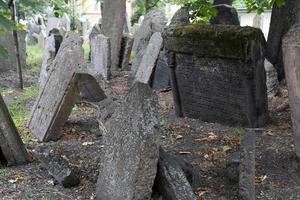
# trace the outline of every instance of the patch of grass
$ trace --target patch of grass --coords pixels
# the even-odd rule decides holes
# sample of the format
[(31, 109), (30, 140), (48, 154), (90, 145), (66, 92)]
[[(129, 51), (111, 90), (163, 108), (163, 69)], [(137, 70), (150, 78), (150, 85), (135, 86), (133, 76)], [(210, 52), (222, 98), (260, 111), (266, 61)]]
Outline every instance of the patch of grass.
[(89, 59), (90, 47), (90, 43), (89, 42), (85, 42), (82, 47), (83, 47), (84, 51), (84, 56), (85, 60), (88, 60)]
[(42, 48), (37, 45), (28, 45), (27, 48), (27, 61), (26, 59), (27, 66), (33, 67), (36, 66), (40, 67), (42, 63), (43, 48)]

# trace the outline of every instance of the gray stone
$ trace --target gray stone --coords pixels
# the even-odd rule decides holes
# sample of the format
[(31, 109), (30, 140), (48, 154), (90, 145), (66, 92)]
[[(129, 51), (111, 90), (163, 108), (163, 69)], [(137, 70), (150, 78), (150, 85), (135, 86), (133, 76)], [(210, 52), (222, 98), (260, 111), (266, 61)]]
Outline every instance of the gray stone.
[(46, 168), (49, 173), (59, 184), (65, 188), (69, 188), (74, 187), (79, 185), (80, 181), (78, 174), (70, 165), (69, 161), (62, 156), (57, 150), (42, 146), (38, 146), (34, 151), (34, 153), (44, 168)]
[(167, 61), (166, 52), (163, 50), (162, 50), (159, 55), (158, 60), (156, 65), (155, 70), (153, 77), (152, 84), (152, 88), (155, 89), (164, 90), (170, 87), (170, 74), (168, 65)]
[(299, 68), (300, 58), (299, 54), (300, 52), (300, 26), (297, 22), (283, 38), (283, 56), (285, 68), (287, 82), (289, 95), (289, 102), (291, 110), (292, 122), (293, 122), (294, 138), (295, 150), (298, 157), (300, 157), (300, 111), (299, 113), (300, 105), (299, 101), (300, 97), (300, 67)]
[[(14, 38), (12, 33), (8, 32), (6, 33), (0, 33), (0, 42), (1, 46), (5, 48), (8, 54), (8, 57), (0, 60), (0, 72), (4, 72), (10, 70), (17, 71), (17, 60), (15, 44)], [(26, 44), (25, 40), (26, 32), (24, 31), (18, 31), (19, 48), (20, 52), (21, 66), (22, 68), (26, 66)]]
[(97, 36), (97, 35), (101, 34), (101, 24), (95, 24), (92, 29), (89, 35), (89, 38), (91, 44), (91, 42), (93, 37)]
[(268, 95), (269, 97), (273, 97), (277, 95), (279, 91), (279, 86), (278, 75), (276, 70), (272, 64), (266, 59), (265, 62), (266, 80)]
[(158, 117), (158, 97), (153, 93), (148, 85), (140, 83), (136, 83), (131, 89), (124, 101), (113, 115), (111, 120), (106, 125), (106, 130), (103, 135), (104, 149), (104, 154), (100, 163), (99, 176), (97, 186), (97, 199), (102, 200), (130, 200), (134, 199), (138, 200), (147, 199), (151, 199), (152, 189), (157, 170), (157, 166), (159, 154), (159, 146)]
[(233, 25), (240, 25), (240, 22), (238, 16), (237, 10), (233, 7), (229, 5), (221, 4), (222, 5), (217, 5), (213, 6), (217, 11), (217, 16), (213, 17), (212, 18), (210, 21), (211, 24), (216, 24)]
[(104, 0), (103, 4), (102, 25), (102, 33), (106, 36), (111, 38), (111, 60), (112, 70), (116, 70), (120, 67), (119, 66), (121, 43), (123, 33), (123, 29), (125, 21), (126, 15), (126, 0), (113, 0), (115, 1), (108, 0)]
[(24, 145), (20, 137), (13, 121), (6, 106), (1, 94), (0, 95), (0, 166), (8, 166), (20, 164), (23, 164), (27, 162), (29, 157)]
[(139, 67), (137, 72), (135, 78), (134, 82), (139, 82), (147, 84), (150, 84), (151, 78), (154, 71), (155, 66), (163, 43), (163, 39), (161, 35), (161, 33), (157, 32), (152, 35), (152, 36), (146, 49)]
[(269, 33), (267, 43), (266, 53), (266, 57), (274, 66), (277, 70), (279, 82), (285, 77), (284, 72), (284, 67), (282, 53), (282, 38), (288, 31), (296, 22), (297, 15), (300, 10), (300, 1), (290, 0), (286, 0), (285, 4), (279, 8), (275, 3), (273, 7), (271, 19)]
[(230, 181), (237, 183), (239, 182), (240, 168), (240, 151), (236, 151), (228, 155), (228, 157), (226, 159), (226, 172), (228, 177)]
[(240, 148), (240, 165), (239, 170), (240, 168), (239, 183), (239, 189), (240, 199), (245, 200), (255, 200), (255, 141), (256, 135), (255, 130), (250, 130), (250, 129), (245, 132), (247, 133), (241, 137)]
[(184, 8), (180, 8), (174, 15), (172, 18), (169, 26), (177, 25), (182, 24), (188, 24), (190, 22), (189, 19), (189, 14), (188, 10)]
[(144, 55), (146, 49), (150, 40), (151, 36), (156, 32), (162, 32), (165, 27), (166, 23), (166, 19), (164, 11), (163, 11), (159, 9), (157, 10), (153, 10), (146, 14), (144, 19), (140, 27), (134, 36), (134, 42), (132, 51), (132, 55), (133, 61), (131, 69), (131, 77), (135, 77), (136, 72), (137, 72)]
[(101, 75), (108, 81), (111, 77), (111, 39), (101, 34), (96, 36), (92, 37), (91, 44), (91, 64), (89, 70), (90, 74), (94, 76)]
[(127, 34), (123, 36), (122, 41), (121, 55), (121, 59), (120, 61), (122, 62), (121, 65), (122, 70), (129, 70), (129, 66), (130, 62), (131, 54), (132, 49), (134, 40), (132, 36), (128, 34)]
[(171, 72), (171, 82), (177, 116), (200, 119), (204, 121), (252, 127), (262, 126), (267, 121), (268, 115), (268, 107), (266, 81), (264, 65), (264, 37), (261, 30), (249, 27), (230, 26), (222, 25), (209, 26), (189, 25), (183, 26), (170, 27), (166, 30), (165, 37), (165, 47), (168, 53), (168, 62)]

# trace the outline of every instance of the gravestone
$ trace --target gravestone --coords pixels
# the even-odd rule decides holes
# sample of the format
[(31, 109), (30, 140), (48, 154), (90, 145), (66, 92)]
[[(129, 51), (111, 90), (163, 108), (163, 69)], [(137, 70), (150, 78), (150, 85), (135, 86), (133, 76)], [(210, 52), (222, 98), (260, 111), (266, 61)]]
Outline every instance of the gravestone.
[(300, 13), (300, 1), (290, 0), (286, 0), (285, 4), (279, 8), (275, 3), (273, 7), (271, 19), (269, 33), (267, 43), (266, 53), (266, 57), (274, 66), (277, 70), (279, 82), (280, 81), (285, 78), (284, 71), (284, 67), (282, 53), (282, 41), (283, 37), (288, 31), (296, 22), (297, 13)]
[(143, 57), (137, 72), (136, 75), (134, 82), (139, 82), (147, 84), (151, 84), (151, 78), (154, 71), (155, 66), (162, 46), (163, 40), (161, 33), (157, 32), (152, 35), (152, 36), (146, 49)]
[[(82, 45), (82, 40), (78, 34), (70, 32), (69, 31), (64, 38), (56, 57), (51, 66), (47, 80), (43, 88), (40, 90), (39, 95), (33, 108), (28, 124), (33, 133), (39, 140), (43, 141), (56, 140), (60, 137), (59, 130), (68, 118), (76, 101), (79, 96), (80, 90), (78, 86), (82, 79), (90, 78), (91, 80), (95, 79), (90, 75), (84, 74), (87, 70), (84, 64), (84, 59)], [(99, 90), (101, 90), (99, 85)]]
[(163, 51), (160, 51), (155, 69), (155, 71), (153, 75), (152, 86), (153, 89), (158, 89), (162, 90), (167, 89), (170, 85), (169, 69), (168, 66), (166, 54), (165, 50), (161, 50)]
[(28, 159), (28, 154), (20, 137), (18, 133), (14, 123), (11, 117), (3, 99), (1, 95), (0, 96), (0, 165), (5, 166), (9, 165), (8, 166), (27, 163)]
[(92, 40), (92, 38), (100, 34), (101, 34), (101, 24), (95, 24), (92, 29), (89, 35), (89, 37), (90, 43)]
[[(266, 81), (264, 65), (264, 37), (261, 30), (249, 27), (218, 25), (213, 26), (181, 25), (182, 26), (170, 27), (166, 30), (165, 37), (165, 47), (168, 53), (168, 64), (170, 68), (172, 88), (177, 116), (195, 118), (210, 122), (218, 122), (233, 125), (251, 126), (252, 127), (261, 126), (266, 122), (268, 115), (268, 111)], [(250, 118), (254, 125), (248, 123)]]
[(102, 33), (106, 36), (111, 38), (111, 66), (112, 70), (117, 70), (119, 67), (120, 53), (123, 30), (124, 25), (126, 16), (126, 0), (113, 0), (115, 1), (108, 0), (104, 0), (103, 4), (102, 25)]
[(213, 25), (217, 24), (230, 25), (240, 25), (240, 23), (237, 11), (233, 6), (222, 4), (213, 6), (217, 11), (217, 16), (212, 17), (212, 18), (210, 21), (211, 24)]
[(99, 175), (97, 186), (97, 199), (102, 200), (121, 200), (144, 199), (151, 199), (152, 189), (157, 170), (157, 166), (159, 154), (159, 133), (157, 128), (158, 122), (158, 97), (153, 93), (148, 85), (140, 83), (136, 83), (131, 89), (124, 101), (114, 114), (111, 119), (106, 125), (106, 130), (103, 135), (104, 151), (100, 164)]
[(283, 43), (282, 47), (284, 64), (289, 95), (289, 102), (291, 109), (292, 123), (293, 121), (294, 138), (295, 148), (297, 156), (300, 157), (300, 111), (299, 113), (300, 105), (299, 101), (300, 97), (300, 66), (299, 68), (300, 62), (300, 55), (299, 57), (300, 49), (300, 27), (299, 22), (293, 26), (283, 38)]
[(109, 80), (111, 76), (111, 42), (110, 38), (107, 37), (101, 34), (98, 35), (91, 38), (91, 64), (89, 69), (90, 75), (91, 73), (94, 77), (100, 74), (107, 80)]
[(265, 64), (266, 78), (266, 82), (268, 94), (269, 97), (273, 97), (277, 95), (279, 91), (279, 84), (277, 72), (273, 65), (266, 59), (265, 60)]
[(54, 29), (50, 31), (49, 35), (45, 40), (43, 56), (43, 59), (41, 68), (40, 79), (39, 77), (40, 88), (43, 88), (48, 78), (48, 75), (51, 70), (50, 67), (53, 65), (51, 65), (55, 58), (57, 54), (63, 39), (63, 37), (60, 33), (58, 29)]
[(180, 8), (173, 16), (169, 25), (170, 26), (182, 24), (188, 24), (189, 22), (189, 12), (188, 10), (184, 8)]
[[(0, 60), (0, 72), (3, 72), (11, 70), (17, 71), (17, 65), (18, 67), (17, 60), (16, 51), (14, 38), (12, 33), (8, 32), (6, 33), (0, 33), (0, 43), (3, 48), (5, 48), (8, 54), (8, 57)], [(24, 67), (26, 66), (26, 41), (25, 43), (26, 32), (24, 31), (18, 31), (19, 50), (20, 54), (21, 66)]]
[(122, 70), (129, 70), (129, 68), (131, 53), (132, 49), (134, 40), (132, 36), (129, 34), (125, 34), (122, 39), (121, 57), (120, 62), (121, 60), (121, 65)]
[(166, 23), (166, 19), (164, 11), (163, 11), (159, 9), (157, 10), (153, 10), (146, 14), (144, 19), (140, 27), (135, 34), (134, 38), (134, 42), (132, 51), (132, 55), (133, 61), (131, 69), (131, 77), (135, 77), (136, 72), (137, 72), (144, 55), (146, 49), (150, 40), (151, 36), (156, 32), (162, 32), (165, 27)]

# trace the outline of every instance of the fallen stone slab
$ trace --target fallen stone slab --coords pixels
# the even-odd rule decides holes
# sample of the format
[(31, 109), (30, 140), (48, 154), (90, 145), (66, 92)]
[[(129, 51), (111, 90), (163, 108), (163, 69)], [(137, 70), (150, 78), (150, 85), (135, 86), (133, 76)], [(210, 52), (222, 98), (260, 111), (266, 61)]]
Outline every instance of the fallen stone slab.
[(66, 158), (66, 157), (62, 155), (55, 150), (44, 146), (38, 146), (34, 151), (34, 153), (43, 166), (49, 173), (59, 184), (65, 188), (69, 188), (78, 186), (80, 182), (80, 180), (77, 172), (71, 167), (69, 162)]
[(22, 141), (20, 137), (13, 121), (6, 106), (1, 94), (0, 95), (0, 165), (10, 166), (13, 165), (25, 164), (28, 160), (28, 154)]
[(106, 125), (106, 130), (103, 135), (104, 152), (100, 163), (99, 176), (97, 186), (97, 199), (102, 200), (134, 200), (150, 199), (157, 169), (157, 165), (159, 154), (159, 140), (160, 136), (158, 130), (158, 99), (147, 84), (136, 83), (131, 89), (126, 97)]
[(195, 169), (185, 162), (174, 156), (165, 152), (164, 150), (160, 149), (160, 155), (157, 174), (155, 181), (154, 188), (164, 199), (169, 200), (181, 199), (188, 200), (198, 200), (193, 190), (192, 185), (196, 187), (199, 186), (200, 181), (200, 177)]

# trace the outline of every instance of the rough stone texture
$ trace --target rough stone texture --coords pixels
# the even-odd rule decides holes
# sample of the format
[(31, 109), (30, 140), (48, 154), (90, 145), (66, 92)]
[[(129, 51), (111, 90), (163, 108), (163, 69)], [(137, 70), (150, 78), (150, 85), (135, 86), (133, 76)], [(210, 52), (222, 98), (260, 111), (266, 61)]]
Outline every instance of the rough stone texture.
[(289, 102), (291, 109), (292, 120), (293, 124), (294, 136), (295, 150), (299, 158), (300, 156), (300, 111), (299, 113), (300, 105), (300, 78), (299, 80), (300, 74), (300, 66), (299, 68), (300, 60), (300, 39), (299, 41), (300, 35), (300, 26), (298, 22), (297, 24), (292, 27), (288, 33), (284, 36), (283, 43), (283, 56), (285, 68), (287, 82), (289, 94)]
[(132, 36), (128, 34), (127, 34), (123, 36), (122, 40), (121, 57), (121, 62), (120, 67), (121, 65), (122, 70), (129, 70), (129, 66), (131, 54), (132, 49), (134, 40)]
[(58, 29), (61, 33), (65, 33), (69, 31), (70, 31), (70, 22), (68, 18), (70, 18), (66, 15), (65, 14), (63, 18), (51, 17), (50, 16), (47, 20), (47, 34), (49, 34), (51, 30), (56, 29)]
[(273, 6), (271, 20), (269, 33), (267, 42), (266, 57), (274, 66), (277, 70), (279, 81), (281, 81), (285, 77), (284, 73), (284, 69), (282, 53), (282, 38), (288, 31), (296, 22), (297, 15), (300, 10), (300, 1), (291, 0), (287, 0), (284, 6), (280, 7), (276, 6), (276, 4)]
[(195, 188), (199, 187), (200, 180), (200, 176), (194, 168), (188, 164), (176, 157), (167, 153), (160, 149), (160, 156), (158, 166), (158, 170), (157, 175), (155, 180), (154, 189), (157, 192), (166, 200), (184, 199), (185, 200), (196, 200), (198, 199), (193, 191), (192, 184)]
[(144, 19), (140, 27), (137, 31), (134, 36), (134, 42), (132, 52), (133, 61), (131, 69), (131, 77), (135, 77), (136, 72), (137, 72), (144, 55), (145, 52), (151, 37), (155, 32), (162, 32), (166, 24), (166, 19), (165, 14), (162, 10), (158, 9), (159, 10), (153, 10), (146, 14)]
[(167, 28), (165, 35), (165, 47), (168, 52), (168, 62), (171, 72), (171, 81), (177, 116), (196, 118), (210, 122), (218, 122), (233, 125), (240, 125), (252, 127), (261, 126), (266, 122), (268, 115), (268, 111), (266, 81), (264, 65), (264, 37), (261, 30), (249, 27), (230, 26), (222, 25), (209, 26), (187, 25)]
[(169, 25), (170, 26), (182, 24), (186, 24), (190, 22), (189, 19), (189, 12), (188, 10), (184, 8), (180, 8), (173, 16)]
[[(8, 54), (8, 57), (5, 59), (1, 59), (0, 62), (0, 72), (6, 72), (4, 71), (12, 70), (17, 71), (17, 61), (15, 45), (14, 39), (12, 33), (0, 33), (0, 43), (6, 50)], [(24, 31), (18, 31), (19, 46), (20, 52), (21, 64), (22, 68), (26, 66), (26, 44), (25, 40), (26, 32)]]
[(54, 29), (50, 31), (49, 35), (46, 39), (44, 45), (43, 59), (42, 64), (40, 76), (39, 81), (40, 84), (40, 88), (43, 88), (48, 78), (49, 72), (50, 71), (51, 71), (50, 67), (53, 65), (51, 65), (55, 58), (57, 54), (63, 39), (63, 36), (60, 34), (58, 29)]
[(95, 24), (92, 29), (89, 35), (89, 39), (91, 43), (93, 37), (98, 36), (100, 33), (101, 35), (101, 26), (103, 25), (99, 24)]
[(97, 200), (134, 200), (151, 199), (152, 188), (156, 174), (159, 154), (159, 140), (160, 136), (158, 130), (158, 97), (153, 93), (148, 85), (140, 83), (136, 83), (131, 89), (124, 101), (113, 115), (111, 120), (107, 124), (103, 137), (104, 147), (104, 154), (100, 163), (99, 176), (97, 187)]
[(91, 40), (91, 64), (89, 70), (90, 74), (96, 76), (100, 74), (108, 81), (111, 77), (111, 42), (110, 38), (100, 34), (101, 35), (94, 36)]
[(164, 50), (160, 51), (156, 66), (155, 71), (153, 77), (152, 84), (152, 88), (155, 89), (161, 89), (159, 90), (167, 89), (170, 85), (169, 67), (168, 66), (166, 54)]
[(112, 70), (117, 70), (119, 67), (120, 51), (121, 47), (121, 43), (123, 31), (126, 15), (126, 0), (113, 0), (115, 1), (108, 0), (104, 0), (103, 4), (102, 25), (102, 33), (106, 36), (111, 38), (111, 60)]
[(11, 117), (3, 99), (0, 93), (0, 165), (12, 165), (23, 164), (27, 162), (28, 160), (28, 155), (23, 143), (18, 133), (14, 123)]
[(34, 151), (34, 153), (38, 159), (42, 164), (43, 167), (46, 168), (50, 175), (61, 185), (65, 188), (67, 188), (74, 187), (79, 185), (80, 181), (78, 174), (70, 165), (67, 159), (64, 158), (60, 153), (53, 149), (49, 149), (48, 147), (38, 146)]
[(279, 91), (279, 84), (277, 72), (273, 65), (267, 60), (265, 60), (265, 67), (267, 82), (266, 80), (268, 95), (269, 97), (273, 97), (277, 95)]
[(240, 168), (239, 183), (239, 187), (240, 199), (245, 200), (255, 200), (255, 141), (256, 135), (255, 130), (247, 130), (244, 136), (241, 137), (240, 148), (240, 165), (239, 170)]
[(83, 62), (84, 60), (82, 45), (82, 40), (79, 35), (71, 32), (69, 32), (65, 37), (51, 68), (49, 75), (44, 87), (40, 90), (39, 95), (32, 111), (31, 117), (29, 121), (29, 126), (33, 133), (33, 134), (37, 136), (39, 140), (44, 141), (53, 140), (58, 139), (59, 135), (58, 132), (68, 117), (76, 100), (76, 94), (79, 93), (76, 83), (75, 74), (77, 72), (86, 70)]
[(162, 47), (163, 41), (163, 37), (162, 39), (161, 33), (158, 32), (153, 34), (146, 49), (136, 75), (134, 82), (142, 82), (140, 83), (150, 84), (151, 79), (160, 51)]
[(226, 159), (226, 169), (227, 175), (230, 181), (237, 183), (239, 182), (240, 168), (240, 151), (236, 151), (228, 155), (228, 157)]
[(222, 5), (217, 5), (213, 7), (217, 10), (217, 16), (213, 17), (210, 21), (211, 24), (215, 24), (232, 25), (240, 25), (240, 23), (237, 11), (235, 8), (229, 5), (221, 4)]

